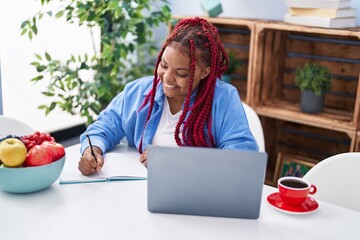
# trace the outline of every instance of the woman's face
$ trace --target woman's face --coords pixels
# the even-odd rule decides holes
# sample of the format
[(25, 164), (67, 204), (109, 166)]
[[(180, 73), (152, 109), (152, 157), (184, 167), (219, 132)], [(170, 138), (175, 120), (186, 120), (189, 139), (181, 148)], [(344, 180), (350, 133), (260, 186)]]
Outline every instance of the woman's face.
[[(186, 97), (187, 93), (188, 86), (190, 79), (190, 60), (189, 56), (185, 53), (181, 53), (181, 48), (175, 48), (171, 46), (167, 46), (163, 53), (160, 63), (157, 70), (158, 75), (162, 83), (164, 94), (169, 98), (174, 98), (178, 101), (183, 102)], [(202, 68), (196, 64), (194, 79), (192, 90), (193, 90), (199, 85), (200, 81), (208, 75), (210, 71), (210, 67)]]

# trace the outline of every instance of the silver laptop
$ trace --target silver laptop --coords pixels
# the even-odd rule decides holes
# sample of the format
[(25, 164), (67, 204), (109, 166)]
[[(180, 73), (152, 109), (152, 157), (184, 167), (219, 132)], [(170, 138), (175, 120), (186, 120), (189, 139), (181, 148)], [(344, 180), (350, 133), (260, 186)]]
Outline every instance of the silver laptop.
[(148, 149), (148, 208), (149, 212), (194, 215), (225, 217), (255, 219), (259, 217), (262, 192), (265, 177), (267, 158), (267, 154), (263, 152), (239, 151), (225, 150), (210, 148), (188, 147), (170, 147), (150, 146)]

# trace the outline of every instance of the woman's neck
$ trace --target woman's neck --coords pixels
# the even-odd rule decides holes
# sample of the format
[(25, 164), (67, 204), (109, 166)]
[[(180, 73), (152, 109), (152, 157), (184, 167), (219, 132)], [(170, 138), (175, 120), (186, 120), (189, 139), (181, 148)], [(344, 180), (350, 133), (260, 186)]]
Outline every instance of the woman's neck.
[(182, 106), (185, 99), (183, 99), (169, 98), (165, 96), (166, 97), (169, 104), (171, 114), (175, 114), (182, 110)]

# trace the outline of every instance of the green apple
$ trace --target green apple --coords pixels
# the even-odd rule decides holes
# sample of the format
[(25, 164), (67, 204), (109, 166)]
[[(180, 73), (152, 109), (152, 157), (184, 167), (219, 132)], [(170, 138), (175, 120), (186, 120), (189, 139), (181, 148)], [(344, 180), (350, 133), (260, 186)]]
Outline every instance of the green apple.
[(17, 167), (21, 165), (25, 160), (26, 159), (27, 151), (26, 147), (22, 141), (16, 138), (7, 138), (0, 143), (0, 159), (3, 164), (8, 167)]

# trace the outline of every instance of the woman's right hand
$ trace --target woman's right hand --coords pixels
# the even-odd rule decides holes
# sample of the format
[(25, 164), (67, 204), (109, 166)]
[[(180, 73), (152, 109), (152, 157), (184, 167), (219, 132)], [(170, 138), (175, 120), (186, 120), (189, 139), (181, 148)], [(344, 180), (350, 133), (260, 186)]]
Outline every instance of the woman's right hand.
[(86, 176), (96, 172), (99, 172), (103, 166), (104, 164), (104, 160), (102, 156), (102, 151), (100, 148), (96, 147), (93, 147), (96, 158), (96, 162), (95, 160), (91, 153), (91, 151), (89, 147), (88, 147), (84, 152), (83, 156), (81, 156), (78, 166), (79, 171), (84, 175)]
[(140, 162), (145, 165), (146, 168), (147, 166), (147, 150), (145, 149), (141, 155), (140, 158)]

